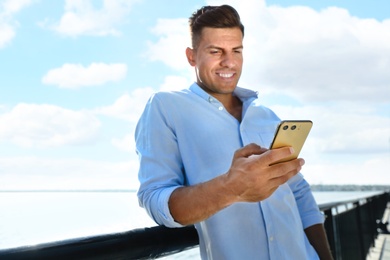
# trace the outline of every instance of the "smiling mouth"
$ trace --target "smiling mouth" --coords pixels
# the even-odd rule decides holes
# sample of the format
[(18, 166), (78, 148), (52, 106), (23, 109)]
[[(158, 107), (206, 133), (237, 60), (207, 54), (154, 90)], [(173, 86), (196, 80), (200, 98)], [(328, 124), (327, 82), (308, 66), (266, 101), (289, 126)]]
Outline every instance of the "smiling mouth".
[(233, 77), (234, 73), (218, 73), (219, 76), (223, 78), (229, 78)]

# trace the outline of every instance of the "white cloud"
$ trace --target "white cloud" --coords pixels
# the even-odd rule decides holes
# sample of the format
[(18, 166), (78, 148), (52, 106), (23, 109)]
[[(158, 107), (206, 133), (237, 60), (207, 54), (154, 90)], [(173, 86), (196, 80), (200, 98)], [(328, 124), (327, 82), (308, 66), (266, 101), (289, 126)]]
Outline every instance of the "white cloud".
[(81, 111), (74, 111), (62, 108), (52, 105), (46, 105), (26, 104), (22, 103), (17, 105), (8, 113), (0, 114), (0, 141), (8, 141), (23, 147), (55, 147), (65, 145), (73, 145), (84, 144), (92, 141), (96, 138), (97, 132), (100, 127), (100, 121), (89, 113)]
[(7, 44), (11, 42), (15, 35), (16, 34), (14, 28), (10, 25), (1, 21), (0, 22), (0, 49), (6, 46)]
[(370, 106), (359, 104), (347, 103), (345, 104), (329, 104), (325, 107), (319, 106), (304, 106), (298, 107), (277, 105), (270, 107), (283, 119), (309, 119), (313, 121), (313, 127), (304, 148), (307, 154), (325, 154), (329, 153), (358, 154), (368, 154), (377, 153), (385, 154), (389, 152), (390, 124), (390, 118), (376, 114), (376, 110)]
[(122, 151), (135, 153), (135, 144), (134, 133), (130, 133), (132, 134), (128, 134), (121, 139), (119, 138), (113, 138), (111, 142), (113, 146)]
[(12, 15), (18, 12), (29, 5), (34, 1), (30, 0), (6, 0), (1, 3), (1, 8), (3, 11), (3, 13)]
[[(145, 87), (141, 88), (135, 88), (132, 92), (124, 94), (116, 100), (114, 102), (112, 105), (96, 108), (93, 112), (99, 115), (104, 115), (112, 117), (121, 119), (132, 123), (136, 123), (141, 115), (149, 98), (150, 98), (152, 94), (156, 92), (156, 90), (150, 87)], [(181, 76), (172, 76), (168, 75), (165, 78), (158, 91), (173, 91), (181, 90), (188, 87), (192, 82), (189, 78)]]
[[(335, 7), (325, 9), (319, 12), (307, 7), (296, 7), (284, 8), (272, 6), (263, 10), (267, 15), (252, 16), (245, 20), (248, 25), (247, 35), (254, 35), (245, 50), (247, 63), (245, 65), (246, 71), (243, 80), (250, 85), (258, 85), (260, 90), (276, 93), (283, 93), (304, 101), (325, 101), (334, 100), (343, 101), (347, 100), (354, 101), (358, 100), (372, 103), (385, 102), (390, 99), (390, 93), (387, 89), (390, 84), (390, 48), (390, 19), (382, 22), (370, 19), (361, 19), (351, 16), (347, 10)], [(247, 4), (241, 4), (243, 9), (248, 9)], [(264, 24), (260, 29), (255, 29), (258, 24)]]
[(0, 49), (3, 48), (12, 41), (16, 34), (16, 28), (18, 25), (17, 21), (14, 20), (14, 16), (22, 9), (29, 5), (34, 1), (30, 0), (5, 0), (0, 3)]
[(147, 43), (149, 49), (146, 55), (151, 61), (160, 61), (164, 62), (168, 66), (177, 70), (188, 70), (189, 65), (185, 55), (185, 51), (187, 47), (191, 46), (191, 44), (189, 36), (188, 23), (187, 19), (181, 19), (158, 19), (156, 26), (151, 30), (154, 34), (160, 37), (156, 43), (150, 42)]
[(139, 117), (144, 109), (146, 103), (149, 98), (155, 90), (151, 88), (139, 88), (134, 90), (129, 94), (125, 94), (120, 97), (115, 101), (113, 105), (98, 108), (93, 111), (97, 114), (99, 114), (114, 117), (134, 123), (138, 121)]
[(92, 4), (97, 2), (96, 1), (86, 0), (66, 0), (65, 5), (65, 12), (58, 23), (51, 27), (59, 33), (66, 36), (73, 36), (88, 35), (97, 36), (116, 35), (120, 35), (121, 33), (117, 28), (119, 25), (124, 23), (134, 3), (138, 2), (138, 0), (106, 0), (102, 1), (102, 7), (99, 9)]
[(138, 183), (137, 176), (138, 168), (138, 162), (135, 160), (116, 162), (97, 161), (81, 159), (56, 159), (33, 157), (4, 157), (0, 159), (0, 190), (9, 189), (49, 189), (53, 190), (60, 189), (138, 189)]
[(166, 76), (164, 81), (160, 89), (162, 91), (176, 91), (184, 89), (189, 87), (195, 79), (193, 78), (191, 81), (191, 77), (175, 76), (169, 75), (167, 76)]
[(70, 88), (74, 89), (82, 87), (102, 85), (108, 82), (114, 81), (113, 82), (122, 80), (126, 77), (127, 69), (127, 65), (118, 63), (116, 64), (93, 63), (86, 67), (80, 64), (64, 64), (62, 67), (53, 69), (48, 71), (46, 75), (42, 79), (42, 83), (52, 85), (57, 85), (61, 88)]

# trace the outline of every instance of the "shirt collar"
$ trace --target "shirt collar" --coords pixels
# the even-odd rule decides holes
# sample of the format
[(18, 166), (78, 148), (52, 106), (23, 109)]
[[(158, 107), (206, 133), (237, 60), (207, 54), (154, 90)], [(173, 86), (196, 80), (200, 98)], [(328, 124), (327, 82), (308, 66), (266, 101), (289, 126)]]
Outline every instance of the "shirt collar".
[[(258, 93), (254, 91), (249, 89), (241, 88), (237, 86), (233, 93), (233, 95), (237, 96), (240, 100), (244, 102), (245, 101), (252, 98), (256, 98), (258, 97)], [(213, 97), (205, 91), (195, 82), (190, 86), (190, 91), (209, 102), (210, 99), (213, 99)]]

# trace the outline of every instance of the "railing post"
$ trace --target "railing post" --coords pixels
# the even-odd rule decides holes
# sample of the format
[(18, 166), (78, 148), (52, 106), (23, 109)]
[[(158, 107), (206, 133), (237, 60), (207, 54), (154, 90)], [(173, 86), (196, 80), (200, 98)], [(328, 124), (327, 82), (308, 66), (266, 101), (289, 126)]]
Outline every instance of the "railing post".
[(356, 221), (356, 226), (358, 238), (359, 248), (360, 255), (362, 260), (364, 260), (366, 257), (364, 247), (364, 242), (363, 237), (364, 235), (362, 227), (363, 223), (362, 222), (361, 212), (362, 208), (359, 201), (358, 201), (353, 204), (354, 205)]
[(336, 259), (337, 254), (336, 249), (336, 244), (335, 239), (336, 237), (335, 233), (335, 229), (334, 225), (335, 225), (332, 212), (332, 208), (330, 208), (324, 211), (325, 216), (325, 220), (324, 225), (326, 232), (330, 248), (334, 259)]

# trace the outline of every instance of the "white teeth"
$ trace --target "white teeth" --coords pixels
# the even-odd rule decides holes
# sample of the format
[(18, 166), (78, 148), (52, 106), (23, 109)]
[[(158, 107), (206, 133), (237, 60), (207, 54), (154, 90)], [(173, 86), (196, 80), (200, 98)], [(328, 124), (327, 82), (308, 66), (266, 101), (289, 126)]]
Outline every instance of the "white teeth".
[(233, 75), (233, 73), (225, 74), (220, 73), (219, 75), (222, 77), (227, 78), (234, 76)]

